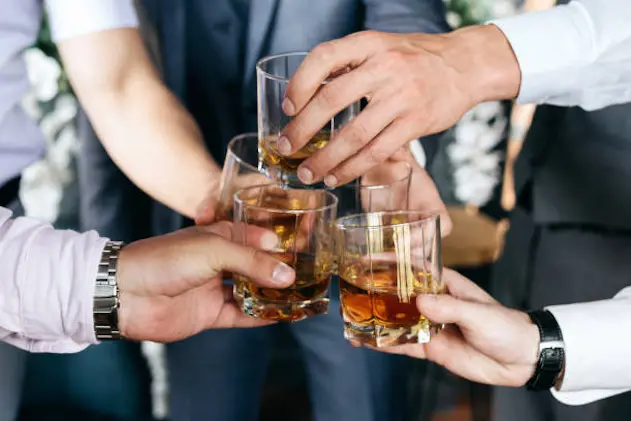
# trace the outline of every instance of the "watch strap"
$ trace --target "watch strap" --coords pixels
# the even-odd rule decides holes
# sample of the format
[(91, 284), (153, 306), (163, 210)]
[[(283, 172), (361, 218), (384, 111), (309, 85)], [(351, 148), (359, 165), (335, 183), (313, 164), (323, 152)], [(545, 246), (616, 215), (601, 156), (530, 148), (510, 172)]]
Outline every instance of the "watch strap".
[(98, 341), (111, 340), (117, 340), (121, 338), (118, 320), (119, 296), (117, 281), (117, 272), (119, 251), (124, 247), (124, 243), (120, 242), (110, 241), (105, 245), (99, 265), (95, 287), (93, 312), (94, 316), (94, 325), (96, 337)]
[(531, 320), (539, 329), (540, 337), (540, 349), (538, 362), (534, 373), (532, 377), (526, 384), (527, 389), (534, 391), (541, 391), (548, 390), (556, 385), (558, 378), (562, 371), (565, 359), (565, 353), (563, 339), (561, 330), (557, 322), (552, 313), (546, 310), (539, 310), (527, 313)]

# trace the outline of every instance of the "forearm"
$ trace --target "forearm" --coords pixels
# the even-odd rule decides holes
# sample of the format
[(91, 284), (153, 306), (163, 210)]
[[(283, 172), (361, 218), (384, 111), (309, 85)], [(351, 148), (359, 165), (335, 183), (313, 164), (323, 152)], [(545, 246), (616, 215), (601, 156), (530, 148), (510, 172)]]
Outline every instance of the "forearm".
[(199, 130), (192, 118), (171, 92), (165, 87), (151, 63), (136, 29), (122, 28), (74, 37), (60, 43), (60, 48), (70, 79), (85, 110), (98, 136), (113, 159), (135, 184), (159, 201), (189, 217), (194, 217), (199, 204), (219, 180), (220, 169), (207, 151)]
[(219, 180), (221, 170), (207, 151), (197, 125), (175, 97), (153, 76), (146, 77), (140, 76), (126, 81), (124, 87), (116, 91), (102, 92), (97, 98), (85, 98), (86, 109), (97, 133), (111, 157), (133, 182), (157, 200), (187, 216), (193, 218), (200, 203)]
[(558, 400), (571, 405), (581, 405), (631, 390), (631, 335), (631, 287), (623, 291), (614, 299), (588, 303), (560, 306), (554, 306), (547, 308), (553, 313), (561, 328), (565, 345), (565, 370), (560, 390), (553, 392)]
[(95, 281), (102, 250), (107, 240), (99, 237), (95, 233), (79, 234), (69, 231), (56, 231), (50, 225), (28, 218), (11, 219), (11, 212), (0, 207), (0, 340), (32, 352), (53, 352), (57, 353), (78, 352), (90, 344), (96, 342), (93, 324), (93, 302)]

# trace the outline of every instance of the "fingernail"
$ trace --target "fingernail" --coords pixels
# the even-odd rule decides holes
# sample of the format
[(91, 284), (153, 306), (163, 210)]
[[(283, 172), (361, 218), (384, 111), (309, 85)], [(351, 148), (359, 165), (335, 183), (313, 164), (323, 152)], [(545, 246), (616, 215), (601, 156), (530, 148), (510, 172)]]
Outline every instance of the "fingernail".
[(272, 276), (272, 280), (277, 284), (286, 285), (292, 283), (294, 279), (295, 274), (293, 269), (285, 263), (279, 262), (276, 266), (273, 272)]
[(324, 178), (324, 182), (328, 187), (333, 188), (337, 186), (338, 181), (336, 177), (332, 175), (328, 175)]
[(285, 98), (282, 104), (283, 111), (284, 111), (286, 115), (291, 116), (295, 113), (295, 107), (293, 103), (290, 99), (286, 98)]
[(282, 154), (283, 155), (290, 155), (291, 153), (291, 145), (288, 138), (284, 136), (281, 136), (278, 140), (276, 145), (278, 152)]
[(271, 250), (275, 249), (278, 243), (278, 239), (276, 235), (275, 234), (271, 232), (267, 232), (261, 236), (260, 243), (260, 247), (265, 250)]
[(305, 184), (311, 184), (313, 181), (313, 175), (312, 171), (307, 168), (301, 167), (300, 167), (297, 172), (298, 178)]

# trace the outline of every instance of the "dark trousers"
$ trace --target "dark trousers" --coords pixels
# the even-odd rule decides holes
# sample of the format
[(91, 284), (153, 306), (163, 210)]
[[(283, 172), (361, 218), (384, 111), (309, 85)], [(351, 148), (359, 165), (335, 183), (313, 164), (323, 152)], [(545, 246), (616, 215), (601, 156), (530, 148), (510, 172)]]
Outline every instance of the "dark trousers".
[[(337, 287), (333, 285), (332, 298), (329, 314), (296, 323), (252, 329), (231, 329), (207, 331), (189, 339), (167, 346), (172, 421), (216, 420), (221, 421), (258, 421), (261, 394), (268, 369), (268, 362), (273, 351), (278, 349), (279, 329), (287, 329), (296, 341), (302, 355), (314, 421), (400, 421), (409, 420), (407, 395), (411, 361), (405, 357), (388, 355), (365, 349), (353, 348), (343, 337), (343, 324), (340, 314)], [(281, 357), (280, 373), (275, 376), (285, 378), (285, 382), (300, 387), (302, 377), (300, 371), (286, 362), (292, 359), (286, 355)], [(280, 421), (293, 419), (290, 414), (280, 411), (275, 418)], [(288, 401), (286, 405), (287, 410), (296, 404)]]
[[(544, 225), (536, 224), (529, 213), (518, 208), (511, 217), (511, 228), (507, 235), (504, 254), (494, 268), (492, 287), (494, 295), (506, 305), (524, 310), (541, 308), (548, 305), (565, 304), (611, 298), (631, 282), (631, 232), (587, 226), (569, 225)], [(627, 421), (631, 419), (631, 393), (624, 394), (584, 406), (574, 407), (564, 405), (555, 400), (549, 392), (534, 393), (521, 389), (496, 388), (494, 395), (494, 405), (495, 421), (567, 421)], [(607, 340), (598, 336), (599, 332), (584, 332), (591, 337), (595, 340)]]

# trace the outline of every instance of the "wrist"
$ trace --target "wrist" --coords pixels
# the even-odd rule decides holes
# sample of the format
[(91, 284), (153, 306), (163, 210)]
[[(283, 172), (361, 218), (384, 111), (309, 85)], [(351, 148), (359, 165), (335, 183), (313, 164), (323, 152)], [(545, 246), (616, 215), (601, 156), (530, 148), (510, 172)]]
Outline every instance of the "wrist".
[(541, 391), (548, 390), (559, 385), (563, 375), (565, 363), (565, 347), (562, 333), (560, 327), (553, 314), (549, 310), (529, 311), (528, 316), (537, 328), (539, 335), (539, 346), (536, 367), (532, 376), (525, 385), (528, 389), (534, 391)]
[(447, 35), (453, 47), (452, 52), (453, 60), (458, 64), (458, 68), (464, 76), (464, 86), (475, 105), (482, 102), (511, 99), (516, 98), (519, 92), (521, 80), (521, 73), (518, 61), (504, 33), (496, 25), (479, 25), (457, 30)]

